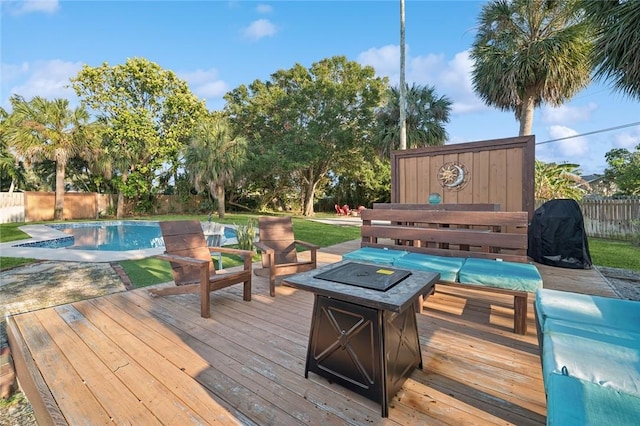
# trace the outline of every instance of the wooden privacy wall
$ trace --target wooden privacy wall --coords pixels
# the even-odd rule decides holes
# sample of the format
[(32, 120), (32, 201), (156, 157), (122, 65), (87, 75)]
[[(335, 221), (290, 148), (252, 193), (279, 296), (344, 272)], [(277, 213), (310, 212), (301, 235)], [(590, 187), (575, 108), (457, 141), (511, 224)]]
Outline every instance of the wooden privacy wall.
[(527, 211), (531, 220), (534, 212), (534, 184), (535, 136), (527, 136), (404, 150), (392, 152), (391, 159), (392, 184), (391, 193), (391, 201), (397, 203), (428, 203), (430, 194), (437, 193), (441, 196), (441, 203), (499, 204), (502, 211)]

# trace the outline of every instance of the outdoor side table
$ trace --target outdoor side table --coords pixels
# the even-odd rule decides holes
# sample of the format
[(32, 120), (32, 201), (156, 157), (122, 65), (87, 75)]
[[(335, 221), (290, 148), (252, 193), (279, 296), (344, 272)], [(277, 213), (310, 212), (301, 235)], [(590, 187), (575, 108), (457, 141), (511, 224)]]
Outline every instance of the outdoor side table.
[(314, 303), (305, 370), (305, 379), (310, 371), (381, 404), (383, 417), (388, 417), (389, 402), (401, 388), (416, 367), (422, 368), (422, 359), (418, 335), (415, 306), (420, 296), (430, 293), (440, 276), (436, 273), (412, 270), (410, 275), (385, 291), (376, 290), (316, 277), (322, 273), (339, 272), (338, 276), (349, 267), (362, 265), (378, 269), (382, 274), (403, 271), (396, 268), (351, 261), (343, 261), (325, 267), (284, 278), (283, 285), (314, 292)]

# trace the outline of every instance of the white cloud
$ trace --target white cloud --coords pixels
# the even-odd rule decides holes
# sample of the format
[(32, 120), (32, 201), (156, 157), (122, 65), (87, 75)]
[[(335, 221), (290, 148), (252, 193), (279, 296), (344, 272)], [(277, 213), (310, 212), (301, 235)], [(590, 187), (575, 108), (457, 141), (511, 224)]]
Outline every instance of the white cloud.
[[(460, 114), (485, 110), (489, 108), (475, 95), (472, 87), (471, 74), (473, 64), (467, 51), (457, 53), (449, 62), (443, 54), (431, 54), (424, 56), (411, 57), (407, 46), (406, 61), (406, 80), (409, 85), (413, 83), (424, 85), (434, 86), (439, 96), (446, 96), (453, 101), (452, 114)], [(380, 48), (372, 48), (358, 55), (357, 59), (360, 63), (373, 66), (379, 76), (388, 76), (391, 85), (397, 85), (399, 81), (399, 45), (388, 45)]]
[(196, 96), (209, 99), (216, 98), (221, 98), (229, 90), (227, 83), (219, 79), (217, 70), (213, 69), (203, 70), (199, 69), (191, 72), (183, 72), (179, 73), (179, 77), (187, 81), (191, 90)]
[(557, 147), (563, 157), (571, 159), (573, 161), (578, 158), (587, 156), (589, 153), (588, 141), (583, 137), (577, 136), (578, 132), (573, 129), (564, 126), (554, 125), (548, 128), (551, 139), (560, 139), (570, 137), (572, 138), (555, 142), (551, 142)]
[(617, 148), (623, 148), (633, 151), (640, 146), (640, 129), (636, 128), (636, 130), (631, 132), (626, 132), (618, 134), (614, 137), (614, 141), (613, 146)]
[(13, 15), (17, 15), (40, 12), (45, 13), (55, 13), (59, 8), (59, 0), (29, 0), (7, 1), (2, 0), (4, 4), (3, 8)]
[(381, 77), (388, 77), (391, 85), (397, 85), (399, 80), (399, 65), (400, 51), (399, 46), (393, 45), (388, 45), (380, 48), (372, 48), (358, 55), (357, 60), (360, 64), (371, 66), (375, 69), (377, 75)]
[(597, 110), (598, 107), (596, 103), (592, 102), (585, 105), (579, 106), (562, 105), (558, 107), (544, 106), (541, 111), (541, 119), (543, 123), (552, 125), (555, 124), (565, 125), (590, 120), (593, 112)]
[(277, 33), (277, 29), (275, 25), (266, 19), (260, 19), (253, 22), (247, 27), (243, 29), (243, 33), (244, 37), (254, 41), (266, 37), (275, 35)]
[(60, 60), (51, 60), (47, 61), (38, 61), (30, 63), (24, 63), (19, 65), (3, 64), (2, 70), (8, 69), (12, 71), (12, 81), (17, 81), (17, 84), (11, 87), (4, 93), (4, 80), (5, 76), (3, 76), (3, 97), (8, 98), (1, 100), (5, 106), (9, 96), (15, 94), (21, 95), (28, 100), (35, 96), (40, 96), (48, 99), (61, 98), (65, 98), (74, 101), (76, 97), (74, 92), (70, 85), (70, 78), (76, 76), (78, 72), (82, 67), (82, 63), (78, 62), (67, 62)]
[(270, 5), (264, 4), (260, 4), (256, 7), (256, 11), (261, 14), (265, 14), (272, 13), (273, 11), (273, 7)]

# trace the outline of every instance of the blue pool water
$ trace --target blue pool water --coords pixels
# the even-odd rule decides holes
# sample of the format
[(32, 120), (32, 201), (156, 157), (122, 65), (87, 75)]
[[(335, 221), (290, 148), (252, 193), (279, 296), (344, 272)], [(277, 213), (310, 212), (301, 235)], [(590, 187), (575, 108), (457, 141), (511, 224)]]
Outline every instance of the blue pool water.
[[(71, 235), (73, 238), (63, 238), (46, 245), (41, 246), (53, 248), (65, 247), (70, 249), (108, 251), (125, 251), (164, 247), (164, 243), (158, 222), (118, 221), (111, 221), (107, 222), (85, 222), (47, 225), (53, 228)], [(236, 238), (235, 228), (225, 227), (225, 239), (231, 239)]]

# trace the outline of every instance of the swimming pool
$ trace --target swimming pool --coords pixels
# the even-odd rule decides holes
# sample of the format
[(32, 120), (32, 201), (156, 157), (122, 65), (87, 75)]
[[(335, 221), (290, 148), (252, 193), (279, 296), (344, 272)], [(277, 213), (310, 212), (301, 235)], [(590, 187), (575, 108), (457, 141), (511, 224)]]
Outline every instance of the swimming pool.
[[(29, 243), (29, 247), (63, 248), (79, 250), (114, 251), (121, 251), (140, 250), (153, 248), (164, 247), (164, 243), (160, 229), (159, 222), (147, 221), (106, 221), (102, 222), (83, 222), (46, 225), (70, 235), (70, 236), (47, 241), (42, 241), (35, 243)], [(224, 226), (225, 237), (222, 244), (233, 242), (236, 237), (236, 231), (233, 227)]]

